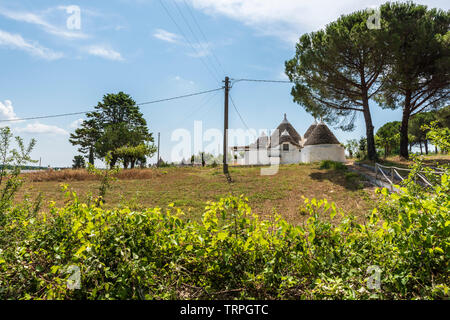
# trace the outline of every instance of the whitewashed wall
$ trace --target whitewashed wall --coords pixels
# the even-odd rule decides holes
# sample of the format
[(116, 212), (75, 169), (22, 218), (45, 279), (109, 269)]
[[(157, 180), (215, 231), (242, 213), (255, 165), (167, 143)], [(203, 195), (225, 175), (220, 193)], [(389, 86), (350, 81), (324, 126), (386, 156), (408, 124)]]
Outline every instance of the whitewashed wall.
[(255, 150), (245, 151), (244, 158), (236, 160), (238, 165), (267, 165), (271, 164), (269, 156), (274, 157), (281, 156), (280, 164), (286, 164), (299, 163), (301, 160), (301, 153), (297, 147), (289, 143), (289, 151), (283, 151), (281, 145), (280, 150)]
[(268, 151), (265, 149), (261, 149), (263, 150), (254, 150), (246, 151), (243, 158), (237, 160), (237, 164), (240, 165), (269, 165), (270, 163), (270, 159), (268, 155)]
[(281, 145), (280, 155), (281, 153), (281, 159), (280, 163), (283, 164), (290, 164), (297, 163), (301, 162), (301, 153), (299, 149), (295, 146), (289, 143), (289, 151), (283, 151)]
[(345, 150), (342, 146), (335, 144), (325, 144), (323, 145), (316, 145), (306, 146), (302, 149), (301, 156), (301, 162), (309, 163), (312, 162), (316, 162), (324, 160), (330, 160), (340, 162), (346, 162), (345, 154)]

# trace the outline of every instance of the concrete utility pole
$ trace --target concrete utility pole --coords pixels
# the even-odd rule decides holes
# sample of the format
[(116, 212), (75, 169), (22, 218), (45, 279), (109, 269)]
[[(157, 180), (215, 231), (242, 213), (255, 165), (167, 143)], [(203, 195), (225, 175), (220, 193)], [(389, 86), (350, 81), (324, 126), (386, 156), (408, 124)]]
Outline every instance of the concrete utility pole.
[(223, 155), (223, 170), (224, 174), (228, 176), (229, 172), (228, 170), (227, 157), (228, 137), (227, 138), (228, 124), (228, 109), (229, 89), (230, 89), (229, 84), (229, 77), (227, 76), (224, 81), (225, 85), (225, 89), (224, 114), (224, 124)]
[(158, 142), (157, 157), (157, 167), (159, 167), (160, 157), (160, 132), (158, 132)]

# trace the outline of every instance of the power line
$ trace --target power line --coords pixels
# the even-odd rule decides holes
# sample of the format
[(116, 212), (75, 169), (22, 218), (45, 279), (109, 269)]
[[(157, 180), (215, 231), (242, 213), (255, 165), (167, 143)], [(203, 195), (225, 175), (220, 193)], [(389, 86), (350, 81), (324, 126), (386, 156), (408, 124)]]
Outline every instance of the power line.
[(204, 65), (207, 69), (208, 71), (215, 80), (220, 83), (220, 82), (216, 76), (211, 70), (203, 58), (199, 54), (197, 50), (191, 42), (186, 36), (182, 29), (173, 17), (170, 12), (161, 0), (159, 0), (160, 5), (161, 5), (169, 17), (175, 25), (178, 30), (182, 35), (189, 45), (190, 45), (194, 52), (196, 52), (199, 56), (200, 60)]
[[(185, 5), (188, 9), (188, 11), (190, 14), (199, 31), (206, 43), (210, 43), (209, 42), (205, 34), (199, 24), (195, 16), (195, 14), (188, 4), (187, 4), (185, 0), (183, 0), (183, 1)], [(211, 52), (216, 62), (222, 70), (225, 75), (226, 73), (222, 65), (215, 53), (213, 49), (211, 49)]]
[[(71, 113), (67, 113), (52, 115), (40, 116), (23, 118), (5, 119), (0, 119), (0, 122), (8, 122), (23, 121), (44, 119), (78, 115), (84, 114), (95, 111), (93, 109), (89, 111), (75, 112)], [(158, 103), (168, 101), (190, 97), (204, 94), (221, 90), (223, 90), (223, 87), (215, 89), (189, 94), (151, 101), (139, 103), (135, 104), (139, 106)], [(251, 79), (232, 79), (233, 83), (245, 81), (248, 82), (255, 82), (278, 83), (291, 83), (290, 81), (276, 80)], [(240, 118), (242, 122), (246, 125), (235, 104), (233, 100), (230, 95), (234, 107)]]
[(0, 122), (8, 122), (21, 121), (34, 120), (41, 119), (52, 118), (68, 116), (85, 114), (90, 112), (92, 111), (87, 111), (83, 112), (79, 112), (71, 113), (59, 114), (55, 115), (41, 116), (25, 118), (20, 118), (6, 119), (0, 120)]
[[(291, 83), (290, 81), (282, 80), (276, 80), (258, 79), (230, 79), (232, 80), (232, 84), (239, 82), (254, 82), (273, 83)], [(237, 113), (242, 122), (247, 129), (250, 130), (248, 126), (241, 115), (237, 108), (231, 95), (230, 93), (230, 98), (235, 110), (236, 110)]]
[(173, 100), (195, 96), (204, 94), (216, 91), (223, 90), (223, 87), (219, 88), (200, 92), (179, 96), (168, 98), (146, 102), (135, 104), (138, 105), (144, 105), (151, 104), (168, 101)]
[[(52, 115), (40, 116), (33, 117), (23, 118), (8, 119), (0, 120), (0, 122), (6, 122), (21, 121), (34, 120), (50, 118), (64, 117), (66, 116), (79, 115), (89, 113), (94, 111), (95, 110), (91, 110), (89, 111), (77, 112)], [(217, 88), (215, 89), (209, 90), (195, 93), (178, 96), (162, 99), (145, 102), (135, 104), (138, 105), (138, 106), (152, 104), (169, 101), (179, 99), (195, 96), (217, 91), (222, 90), (224, 89), (222, 88)]]
[[(205, 46), (198, 38), (196, 34), (180, 8), (175, 0), (173, 2), (179, 14), (188, 28), (194, 39), (198, 44), (198, 45), (204, 52), (208, 52), (208, 50)], [(221, 76), (214, 64), (210, 61), (208, 60), (216, 73), (216, 74), (219, 78)], [(207, 58), (211, 58), (209, 57), (207, 56)]]
[(292, 84), (292, 82), (291, 81), (283, 80), (274, 80), (256, 79), (231, 79), (233, 83), (242, 82), (256, 82), (273, 83), (287, 83)]
[[(195, 106), (196, 108), (191, 112), (190, 112), (184, 116), (182, 121), (179, 122), (174, 126), (177, 127), (183, 123), (183, 122), (191, 117), (202, 109), (209, 104), (210, 105), (212, 105), (212, 103), (210, 104), (209, 103), (217, 96), (218, 92), (214, 93), (216, 94), (211, 95)], [(195, 107), (193, 106), (189, 109), (193, 109)]]
[(231, 95), (231, 93), (229, 96), (235, 110), (240, 118), (240, 119), (244, 125), (248, 130), (250, 130), (249, 126), (246, 123), (243, 119), (243, 118), (237, 108)]

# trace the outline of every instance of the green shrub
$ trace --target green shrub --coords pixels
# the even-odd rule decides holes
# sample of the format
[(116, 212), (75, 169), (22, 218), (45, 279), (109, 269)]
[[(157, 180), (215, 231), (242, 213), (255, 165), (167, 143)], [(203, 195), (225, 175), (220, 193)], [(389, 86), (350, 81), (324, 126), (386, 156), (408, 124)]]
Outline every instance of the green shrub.
[[(48, 212), (38, 212), (35, 204), (27, 198), (19, 205), (6, 207), (0, 227), (0, 299), (226, 299), (230, 298), (251, 299), (416, 299), (448, 298), (450, 249), (450, 184), (447, 173), (441, 176), (440, 183), (427, 192), (421, 191), (411, 183), (398, 194), (389, 194), (386, 189), (376, 191), (382, 196), (382, 204), (374, 210), (365, 224), (359, 224), (326, 200), (305, 199), (301, 212), (309, 217), (303, 226), (293, 226), (276, 214), (272, 220), (263, 220), (253, 214), (244, 197), (229, 197), (208, 203), (200, 222), (186, 220), (180, 210), (170, 206), (168, 210), (156, 208), (138, 212), (127, 208), (110, 210), (80, 202), (75, 194), (64, 188), (68, 201), (64, 208), (57, 208), (53, 205)], [(375, 265), (381, 272), (381, 288), (368, 288), (369, 275), (367, 271)], [(78, 269), (81, 277), (80, 289), (68, 289), (68, 280), (74, 276), (67, 270)]]
[(320, 162), (320, 169), (324, 169), (343, 170), (347, 170), (347, 168), (345, 164), (341, 162), (339, 162), (328, 160), (324, 160)]

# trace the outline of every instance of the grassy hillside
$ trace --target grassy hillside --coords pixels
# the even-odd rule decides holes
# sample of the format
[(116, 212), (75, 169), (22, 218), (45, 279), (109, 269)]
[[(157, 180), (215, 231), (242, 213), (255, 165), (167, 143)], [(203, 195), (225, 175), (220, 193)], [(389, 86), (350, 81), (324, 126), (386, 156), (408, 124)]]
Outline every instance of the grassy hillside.
[[(304, 221), (307, 217), (298, 209), (303, 202), (302, 196), (309, 198), (325, 198), (336, 203), (341, 208), (347, 212), (362, 218), (374, 207), (373, 203), (375, 196), (372, 188), (358, 178), (344, 170), (320, 169), (318, 164), (281, 166), (278, 174), (271, 176), (261, 176), (259, 167), (231, 167), (230, 171), (234, 182), (228, 185), (220, 167), (214, 168), (188, 167), (180, 168), (140, 169), (122, 171), (106, 197), (105, 208), (126, 207), (137, 210), (158, 206), (163, 208), (171, 203), (184, 210), (189, 218), (199, 218), (206, 201), (216, 201), (231, 194), (237, 196), (245, 194), (254, 212), (262, 216), (272, 216), (274, 208), (289, 221), (295, 223)], [(16, 200), (20, 201), (26, 194), (34, 198), (42, 191), (44, 198), (44, 207), (48, 205), (49, 200), (55, 201), (57, 206), (63, 206), (65, 199), (64, 195), (60, 190), (62, 184), (69, 184), (69, 190), (76, 191), (82, 201), (86, 201), (90, 192), (96, 196), (99, 183), (94, 176), (90, 175), (84, 170), (65, 170), (58, 172), (24, 174), (27, 180)]]

